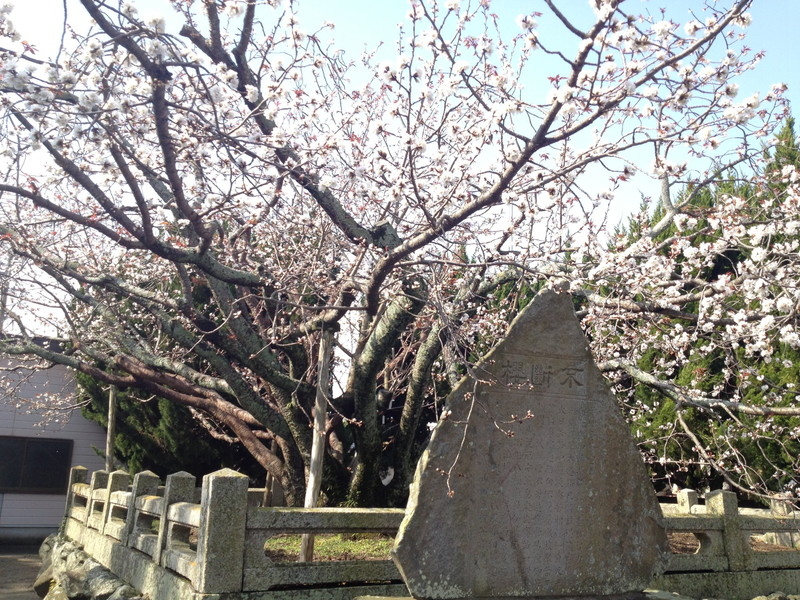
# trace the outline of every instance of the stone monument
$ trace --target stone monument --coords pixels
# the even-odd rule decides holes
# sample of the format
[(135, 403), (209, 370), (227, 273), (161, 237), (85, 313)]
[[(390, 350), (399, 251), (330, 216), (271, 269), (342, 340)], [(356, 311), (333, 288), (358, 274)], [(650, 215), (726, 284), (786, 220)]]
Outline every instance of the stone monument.
[(614, 397), (591, 356), (568, 294), (545, 290), (516, 317), (505, 338), (452, 391), (445, 411), (419, 464), (406, 513), (392, 554), (413, 596), (419, 599), (636, 597), (664, 567), (667, 557), (666, 535), (661, 524), (661, 512), (646, 470)]

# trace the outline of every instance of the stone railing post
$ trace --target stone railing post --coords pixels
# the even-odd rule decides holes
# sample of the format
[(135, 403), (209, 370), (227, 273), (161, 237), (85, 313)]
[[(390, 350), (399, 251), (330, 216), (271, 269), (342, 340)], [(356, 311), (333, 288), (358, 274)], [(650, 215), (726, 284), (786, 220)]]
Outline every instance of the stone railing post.
[[(91, 527), (92, 523), (97, 523), (98, 519), (92, 519), (96, 511), (95, 504), (99, 501), (95, 499), (95, 493), (97, 490), (106, 489), (108, 484), (109, 473), (103, 470), (99, 470), (92, 473), (87, 502), (87, 507), (85, 523), (86, 525)], [(102, 534), (102, 522), (99, 529)]]
[(749, 539), (746, 539), (740, 525), (736, 493), (729, 491), (717, 490), (706, 494), (706, 505), (709, 515), (722, 517), (723, 523), (723, 538), (725, 553), (727, 557), (730, 571), (747, 571), (750, 561), (750, 554)]
[(153, 556), (153, 561), (157, 564), (161, 565), (161, 558), (167, 537), (168, 529), (167, 517), (169, 505), (178, 502), (192, 502), (194, 497), (195, 477), (187, 472), (178, 472), (167, 476), (159, 523), (158, 540)]
[(244, 545), (247, 510), (247, 501), (248, 477), (230, 469), (223, 469), (207, 475), (203, 478), (199, 535), (197, 547), (197, 560), (198, 568), (192, 583), (196, 591), (202, 593), (218, 593), (242, 591)]
[(108, 522), (111, 516), (111, 493), (118, 491), (126, 491), (130, 483), (130, 476), (126, 471), (118, 470), (111, 473), (108, 480), (106, 501), (104, 505), (102, 520), (103, 526), (100, 533), (105, 533), (105, 526)]
[(694, 506), (698, 505), (698, 495), (696, 491), (691, 489), (682, 489), (677, 492), (677, 503), (678, 511), (683, 514), (691, 514)]
[[(794, 507), (792, 503), (792, 496), (789, 494), (776, 494), (770, 500), (770, 506), (771, 514), (776, 518), (783, 520), (789, 520), (794, 518)], [(767, 534), (766, 541), (783, 546), (796, 548), (800, 547), (800, 534), (792, 531), (782, 531), (780, 532), (771, 532)]]
[(93, 471), (90, 483), (90, 490), (93, 491), (97, 489), (101, 489), (106, 487), (108, 483), (108, 479), (109, 473), (103, 470)]
[(131, 533), (134, 527), (136, 516), (136, 498), (143, 495), (156, 495), (160, 481), (159, 477), (151, 471), (145, 471), (135, 474), (132, 486), (127, 510), (125, 527), (122, 532), (120, 538), (121, 543), (128, 545)]
[(88, 468), (80, 466), (71, 467), (67, 492), (65, 510), (65, 516), (69, 518), (71, 510), (74, 503), (74, 498), (73, 485), (79, 483), (87, 483)]

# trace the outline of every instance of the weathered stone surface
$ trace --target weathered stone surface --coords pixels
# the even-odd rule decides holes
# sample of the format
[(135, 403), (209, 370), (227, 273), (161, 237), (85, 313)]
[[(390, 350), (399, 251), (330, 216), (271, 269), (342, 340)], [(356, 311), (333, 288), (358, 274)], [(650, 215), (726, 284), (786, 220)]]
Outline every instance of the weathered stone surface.
[(52, 565), (52, 577), (53, 583), (48, 590), (44, 600), (64, 600), (68, 598), (79, 598), (91, 600), (142, 600), (144, 596), (116, 576), (72, 542), (64, 537), (48, 538), (47, 544), (46, 561)]
[(44, 596), (44, 600), (69, 600), (69, 597), (64, 589), (61, 585), (57, 583), (50, 587), (45, 597)]
[(450, 395), (448, 416), (439, 423), (418, 468), (405, 517), (393, 553), (412, 595), (421, 599), (620, 595), (644, 589), (666, 564), (667, 550), (659, 506), (641, 459), (614, 398), (593, 361), (568, 296), (549, 291), (539, 295), (515, 320), (506, 337)]
[(52, 552), (53, 546), (57, 539), (57, 534), (50, 534), (42, 543), (39, 549), (39, 555), (42, 560), (42, 565), (33, 584), (33, 588), (38, 597), (45, 598), (50, 590), (53, 579)]
[[(643, 600), (696, 600), (676, 593), (657, 590), (645, 590), (641, 595)], [(357, 596), (352, 600), (414, 600), (410, 597), (396, 596), (386, 596), (364, 595), (362, 596)], [(786, 596), (780, 594), (776, 597), (759, 597), (752, 600), (800, 600), (800, 597)]]
[[(681, 594), (694, 598), (732, 600), (751, 600), (759, 597), (763, 600), (773, 594), (773, 590), (789, 590), (796, 594), (800, 588), (800, 571), (793, 569), (758, 570), (756, 571), (736, 572), (666, 573), (654, 579), (653, 586), (663, 589), (678, 590)], [(800, 600), (800, 596), (790, 596), (786, 600)]]

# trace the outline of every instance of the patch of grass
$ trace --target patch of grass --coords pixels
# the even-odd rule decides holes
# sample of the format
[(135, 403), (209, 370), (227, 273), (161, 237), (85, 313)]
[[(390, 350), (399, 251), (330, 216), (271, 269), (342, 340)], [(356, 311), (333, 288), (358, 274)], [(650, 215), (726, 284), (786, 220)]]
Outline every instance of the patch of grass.
[[(390, 551), (394, 543), (394, 537), (383, 534), (369, 533), (365, 534), (320, 534), (315, 537), (313, 561), (318, 562), (354, 560), (388, 560), (390, 556)], [(302, 536), (298, 534), (282, 534), (268, 539), (265, 545), (265, 555), (275, 562), (295, 562), (299, 556)]]

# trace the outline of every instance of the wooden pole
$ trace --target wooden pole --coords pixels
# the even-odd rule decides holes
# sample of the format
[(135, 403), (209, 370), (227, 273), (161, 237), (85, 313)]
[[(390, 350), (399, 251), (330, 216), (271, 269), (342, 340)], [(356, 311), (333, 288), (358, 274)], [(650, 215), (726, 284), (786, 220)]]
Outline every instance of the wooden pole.
[[(264, 492), (262, 496), (262, 506), (267, 507), (272, 507), (273, 495), (274, 478), (271, 473), (267, 472), (265, 478), (265, 483)], [(270, 441), (269, 446), (270, 450), (274, 453), (277, 449), (277, 444), (274, 439)]]
[(105, 454), (105, 471), (111, 473), (114, 469), (114, 446), (117, 400), (117, 390), (116, 386), (112, 385), (109, 390), (108, 413), (108, 417)]
[[(307, 484), (304, 504), (304, 508), (316, 508), (320, 490), (326, 438), (325, 433), (326, 418), (330, 380), (329, 376), (333, 342), (332, 333), (323, 329), (319, 350), (317, 391), (315, 399), (313, 433), (311, 457), (309, 468), (309, 476)], [(310, 562), (313, 558), (314, 534), (303, 534), (299, 562)]]

